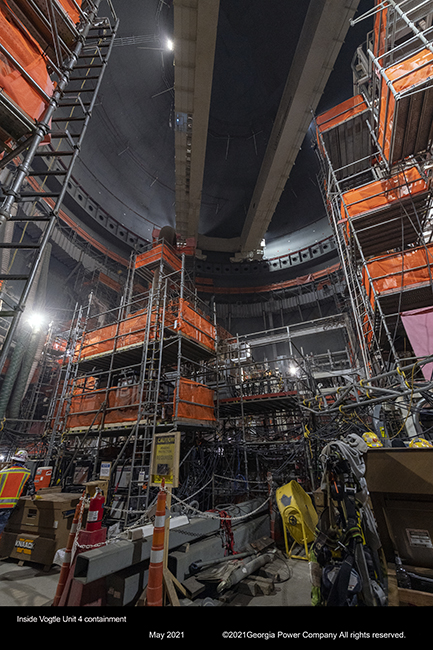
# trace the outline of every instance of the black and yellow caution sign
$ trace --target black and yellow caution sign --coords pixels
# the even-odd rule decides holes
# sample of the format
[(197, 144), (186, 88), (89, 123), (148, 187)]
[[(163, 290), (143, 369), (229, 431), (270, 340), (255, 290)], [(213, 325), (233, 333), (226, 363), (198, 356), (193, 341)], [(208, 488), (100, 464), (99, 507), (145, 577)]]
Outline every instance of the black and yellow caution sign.
[(165, 486), (178, 487), (179, 462), (180, 452), (180, 432), (155, 434), (152, 445), (152, 451), (150, 469), (150, 485), (155, 486), (160, 486), (164, 478)]

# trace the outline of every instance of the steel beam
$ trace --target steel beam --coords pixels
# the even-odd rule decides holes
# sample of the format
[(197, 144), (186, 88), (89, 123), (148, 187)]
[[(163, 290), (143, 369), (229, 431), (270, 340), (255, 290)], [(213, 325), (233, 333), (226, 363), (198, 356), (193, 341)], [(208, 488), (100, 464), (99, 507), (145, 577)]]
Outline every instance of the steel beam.
[[(152, 534), (139, 540), (133, 541), (119, 539), (109, 543), (105, 546), (81, 553), (77, 556), (74, 574), (74, 578), (79, 578), (83, 585), (121, 570), (150, 558), (150, 554), (152, 542)], [(213, 535), (219, 535), (220, 521), (217, 517), (201, 518), (195, 517), (188, 525), (170, 530), (169, 539), (169, 550), (176, 549), (188, 542), (195, 542), (201, 538)], [(256, 510), (261, 504), (261, 500), (253, 500), (225, 509), (233, 518), (239, 516), (239, 508), (245, 517)], [(234, 519), (232, 525), (234, 532), (246, 523), (252, 522), (247, 518), (239, 523)], [(265, 503), (261, 510), (262, 516), (266, 507)], [(217, 539), (220, 547), (221, 540)]]
[(312, 119), (312, 112), (317, 106), (344, 40), (352, 18), (359, 4), (359, 0), (348, 0), (344, 2), (340, 0), (315, 0), (310, 5), (286, 84), (250, 205), (241, 236), (240, 253), (235, 257), (242, 259), (250, 257), (253, 252), (259, 250), (262, 242)]
[(219, 6), (219, 0), (175, 0), (174, 4), (175, 116), (175, 162), (176, 184), (175, 192), (176, 212), (176, 229), (181, 236), (197, 238), (201, 201), (211, 93)]

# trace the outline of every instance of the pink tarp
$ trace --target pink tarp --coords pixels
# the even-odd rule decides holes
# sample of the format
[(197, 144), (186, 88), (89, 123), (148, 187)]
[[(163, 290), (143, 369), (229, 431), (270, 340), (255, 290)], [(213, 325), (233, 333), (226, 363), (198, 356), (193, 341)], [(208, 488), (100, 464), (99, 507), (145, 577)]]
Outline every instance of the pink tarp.
[[(415, 355), (419, 358), (433, 354), (433, 307), (424, 308), (408, 311), (401, 314), (403, 324)], [(425, 379), (429, 381), (432, 375), (433, 369), (433, 363), (428, 363), (423, 366), (422, 370)]]

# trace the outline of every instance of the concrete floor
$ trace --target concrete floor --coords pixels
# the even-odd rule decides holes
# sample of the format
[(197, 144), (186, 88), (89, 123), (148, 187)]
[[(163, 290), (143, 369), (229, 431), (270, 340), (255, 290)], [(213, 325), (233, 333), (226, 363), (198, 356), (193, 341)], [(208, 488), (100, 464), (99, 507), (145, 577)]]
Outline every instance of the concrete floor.
[[(9, 558), (0, 561), (0, 607), (30, 608), (37, 607), (50, 607), (56, 592), (60, 570), (59, 566), (53, 565), (49, 571), (44, 571), (42, 565), (25, 562), (20, 565), (17, 560)], [(308, 562), (301, 560), (286, 560), (287, 571), (281, 573), (281, 582), (276, 582), (274, 591), (268, 595), (259, 595), (251, 596), (244, 593), (238, 593), (227, 606), (237, 607), (302, 606), (310, 606), (310, 590), (309, 569)]]
[(50, 606), (56, 592), (60, 571), (60, 567), (55, 565), (47, 572), (43, 571), (42, 566), (30, 563), (24, 563), (21, 567), (18, 561), (9, 558), (5, 560), (0, 561), (0, 607), (21, 607), (25, 608), (36, 607)]

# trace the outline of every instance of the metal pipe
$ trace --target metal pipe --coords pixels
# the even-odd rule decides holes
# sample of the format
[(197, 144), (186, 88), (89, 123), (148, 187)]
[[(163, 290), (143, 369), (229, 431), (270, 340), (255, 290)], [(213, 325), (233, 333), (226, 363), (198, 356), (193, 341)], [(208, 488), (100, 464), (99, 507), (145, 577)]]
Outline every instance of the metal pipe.
[[(242, 562), (240, 566), (234, 570), (228, 578), (220, 582), (217, 587), (217, 592), (220, 593), (225, 590), (232, 587), (261, 567), (273, 561), (274, 555), (269, 553), (258, 557), (246, 564)], [(236, 556), (232, 556), (232, 559), (236, 559)]]
[(252, 550), (248, 551), (234, 555), (227, 556), (206, 562), (202, 561), (195, 562), (190, 565), (190, 573), (196, 573), (205, 568), (230, 561), (235, 560), (241, 559), (253, 555), (257, 555), (257, 551)]
[(5, 416), (10, 397), (22, 362), (23, 357), (27, 347), (31, 331), (30, 327), (26, 326), (21, 333), (21, 334), (17, 341), (11, 356), (10, 364), (6, 373), (0, 392), (0, 420), (2, 420)]
[(32, 365), (34, 360), (41, 336), (44, 334), (39, 331), (32, 331), (30, 338), (26, 346), (21, 364), (20, 365), (18, 375), (16, 379), (14, 391), (10, 400), (9, 413), (11, 419), (18, 419), (22, 401)]

